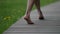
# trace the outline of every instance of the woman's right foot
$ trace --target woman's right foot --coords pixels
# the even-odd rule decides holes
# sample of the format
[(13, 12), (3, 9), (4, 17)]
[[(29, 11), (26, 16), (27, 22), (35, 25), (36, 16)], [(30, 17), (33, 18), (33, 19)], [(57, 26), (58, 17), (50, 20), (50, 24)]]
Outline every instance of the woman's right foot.
[(24, 18), (27, 22), (29, 24), (35, 24), (29, 19), (31, 18), (24, 17)]
[(39, 17), (40, 20), (44, 20), (44, 17)]
[(41, 14), (39, 17), (40, 20), (44, 20), (44, 18)]

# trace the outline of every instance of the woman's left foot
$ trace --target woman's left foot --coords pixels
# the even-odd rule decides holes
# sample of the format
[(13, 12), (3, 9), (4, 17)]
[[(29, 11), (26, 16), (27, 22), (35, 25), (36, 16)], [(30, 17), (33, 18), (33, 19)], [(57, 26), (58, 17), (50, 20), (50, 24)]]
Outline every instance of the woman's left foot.
[(27, 22), (29, 24), (35, 24), (31, 21), (30, 17), (26, 16), (24, 18)]

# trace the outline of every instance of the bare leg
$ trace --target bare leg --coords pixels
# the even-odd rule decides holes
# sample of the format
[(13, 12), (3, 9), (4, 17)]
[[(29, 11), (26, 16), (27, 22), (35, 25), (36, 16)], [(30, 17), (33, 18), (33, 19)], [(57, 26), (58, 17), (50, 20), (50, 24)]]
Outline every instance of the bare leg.
[(35, 24), (31, 21), (30, 17), (30, 14), (33, 6), (34, 4), (34, 0), (28, 0), (27, 8), (25, 17), (24, 18), (27, 22), (29, 24)]
[(39, 16), (39, 19), (44, 19), (43, 15), (40, 8), (40, 0), (35, 0), (35, 4), (37, 8)]

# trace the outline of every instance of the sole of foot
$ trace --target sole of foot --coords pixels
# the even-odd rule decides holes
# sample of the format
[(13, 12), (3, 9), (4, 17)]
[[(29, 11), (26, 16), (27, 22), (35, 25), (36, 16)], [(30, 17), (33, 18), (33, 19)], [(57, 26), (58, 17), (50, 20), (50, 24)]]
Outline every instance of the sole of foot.
[(24, 18), (27, 22), (29, 24), (34, 24), (30, 19), (26, 18)]

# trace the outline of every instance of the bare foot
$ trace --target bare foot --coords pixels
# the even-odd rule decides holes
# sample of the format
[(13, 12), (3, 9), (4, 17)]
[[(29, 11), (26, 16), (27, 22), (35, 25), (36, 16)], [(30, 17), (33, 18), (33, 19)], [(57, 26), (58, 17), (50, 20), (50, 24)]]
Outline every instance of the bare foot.
[(44, 20), (44, 17), (39, 17), (40, 20)]
[(24, 17), (24, 18), (27, 22), (29, 24), (35, 24), (29, 19), (31, 18)]
[(44, 17), (43, 16), (39, 16), (40, 21), (41, 20), (44, 20)]

